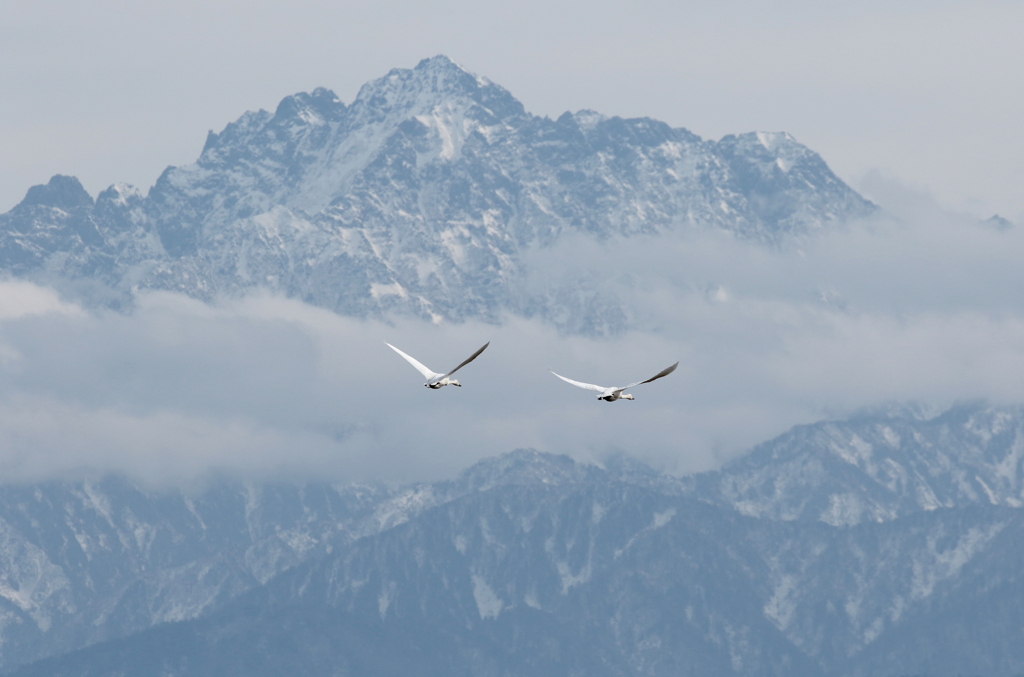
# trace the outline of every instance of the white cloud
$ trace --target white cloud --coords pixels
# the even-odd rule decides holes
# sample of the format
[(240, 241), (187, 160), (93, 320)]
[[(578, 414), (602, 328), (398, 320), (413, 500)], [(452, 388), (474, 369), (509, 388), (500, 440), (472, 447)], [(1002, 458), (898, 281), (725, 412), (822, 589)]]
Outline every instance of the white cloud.
[(83, 311), (75, 305), (62, 301), (55, 291), (28, 282), (16, 280), (0, 281), (0, 320), (53, 313), (68, 315), (84, 315)]
[[(87, 312), (47, 289), (23, 282), (0, 282), (0, 465), (6, 478), (30, 478), (86, 470), (119, 469), (156, 481), (183, 480), (219, 469), (258, 475), (405, 480), (449, 475), (479, 458), (526, 446), (592, 460), (620, 450), (679, 472), (708, 469), (795, 424), (898, 400), (914, 400), (938, 408), (973, 397), (1024, 404), (1024, 228), (996, 231), (961, 215), (944, 213), (918, 191), (878, 177), (877, 194), (898, 217), (867, 222), (778, 249), (743, 243), (714, 232), (598, 243), (582, 236), (532, 254), (527, 282), (531, 292), (625, 307), (631, 330), (599, 339), (560, 331), (543, 321), (509, 317), (501, 326), (432, 324), (402, 318), (383, 322), (350, 319), (293, 300), (257, 295), (210, 305), (172, 293), (140, 294), (131, 313)], [(549, 375), (549, 368), (573, 379), (612, 385), (650, 376), (678, 360), (681, 368), (669, 377), (635, 389), (636, 401), (608, 404)], [(459, 375), (465, 387), (428, 391), (418, 373), (383, 345), (390, 341), (437, 371), (450, 369), (488, 339), (493, 344)]]
[[(602, 338), (563, 333), (541, 320), (510, 317), (499, 326), (476, 323), (436, 325), (408, 319), (373, 321), (342, 317), (292, 300), (257, 295), (209, 305), (168, 292), (139, 295), (132, 313), (88, 312), (60, 300), (52, 291), (24, 282), (0, 282), (0, 466), (6, 479), (29, 479), (91, 469), (125, 471), (154, 481), (185, 480), (218, 468), (253, 475), (404, 480), (445, 477), (479, 458), (526, 446), (593, 460), (621, 450), (681, 473), (709, 468), (790, 426), (891, 401), (913, 400), (938, 408), (969, 398), (1024, 403), (1024, 230), (997, 231), (978, 226), (972, 219), (944, 213), (892, 181), (884, 201), (902, 218), (870, 222), (774, 250), (710, 233), (598, 243), (581, 236), (532, 255), (531, 291), (612, 299), (628, 311), (632, 330)], [(382, 344), (388, 340), (436, 370), (447, 370), (488, 340), (491, 348), (459, 374), (464, 387), (429, 391), (412, 368)], [(548, 374), (548, 369), (587, 383), (623, 384), (649, 376), (679, 359), (681, 368), (669, 377), (635, 389), (636, 402), (604, 403)]]

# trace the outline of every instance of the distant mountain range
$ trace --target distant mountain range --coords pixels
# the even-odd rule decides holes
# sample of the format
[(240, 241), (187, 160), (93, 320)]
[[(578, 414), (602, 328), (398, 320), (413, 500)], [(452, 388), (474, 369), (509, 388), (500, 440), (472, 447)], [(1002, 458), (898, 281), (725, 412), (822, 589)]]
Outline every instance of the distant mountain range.
[(15, 675), (295, 675), (805, 675), (812, 676), (985, 675), (1009, 677), (1024, 672), (1024, 557), (1024, 409), (971, 404), (934, 415), (900, 407), (796, 428), (716, 472), (675, 479), (622, 456), (597, 466), (524, 450), (480, 462), (451, 481), (405, 487), (253, 484), (221, 480), (193, 492), (147, 490), (115, 476), (88, 482), (55, 482), (0, 489), (0, 662)]
[(567, 233), (583, 233), (601, 240), (692, 229), (724, 230), (742, 238), (771, 243), (829, 228), (877, 209), (836, 177), (819, 156), (784, 133), (748, 133), (711, 141), (652, 119), (607, 118), (590, 111), (566, 113), (556, 120), (531, 115), (507, 90), (439, 56), (366, 84), (349, 106), (325, 88), (284, 98), (275, 112), (248, 112), (217, 135), (211, 132), (196, 164), (167, 168), (147, 195), (128, 185), (113, 185), (93, 200), (73, 177), (56, 176), (46, 185), (32, 187), (21, 203), (0, 218), (0, 270), (55, 286), (91, 302), (115, 307), (130, 302), (133, 289), (177, 290), (202, 300), (264, 288), (348, 315), (371, 316), (393, 311), (434, 319), (495, 319), (504, 311), (556, 319), (571, 329), (594, 331), (618, 320), (587, 318), (595, 309), (559, 290), (535, 290), (524, 284), (526, 251), (555, 244)]
[[(483, 461), (450, 481), (410, 486), (254, 483), (216, 477), (189, 491), (146, 487), (119, 476), (0, 486), (0, 671), (17, 676), (381, 675), (566, 676), (702, 675), (844, 677), (1024, 675), (1024, 409), (974, 403), (936, 414), (901, 406), (795, 428), (715, 472), (676, 479), (623, 456), (597, 466), (524, 449)], [(0, 271), (57, 288), (89, 304), (128, 308), (137, 290), (173, 290), (206, 300), (264, 289), (359, 318), (399, 313), (429, 319), (496, 321), (507, 313), (543, 318), (571, 331), (598, 333), (627, 327), (627, 318), (575, 289), (550, 288), (529, 279), (529, 256), (578, 236), (603, 242), (692, 231), (720, 232), (769, 246), (813, 235), (878, 209), (839, 180), (819, 156), (783, 133), (751, 133), (710, 141), (650, 119), (607, 118), (586, 110), (552, 119), (531, 116), (509, 92), (439, 56), (367, 84), (349, 106), (325, 88), (285, 98), (274, 112), (249, 112), (210, 138), (196, 164), (167, 169), (148, 193), (118, 184), (92, 198), (73, 177), (56, 176), (0, 218)]]

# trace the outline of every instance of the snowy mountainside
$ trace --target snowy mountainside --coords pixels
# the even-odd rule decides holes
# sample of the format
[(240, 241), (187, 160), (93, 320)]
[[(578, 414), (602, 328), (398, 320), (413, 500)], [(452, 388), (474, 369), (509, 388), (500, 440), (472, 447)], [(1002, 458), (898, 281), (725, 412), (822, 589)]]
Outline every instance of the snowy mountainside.
[(115, 476), (100, 480), (0, 486), (0, 668), (7, 668), (49, 654), (142, 630), (156, 623), (183, 620), (202, 614), (332, 544), (356, 536), (362, 521), (388, 493), (380, 487), (258, 485), (219, 481), (197, 494), (146, 490)]
[(203, 299), (264, 288), (346, 314), (367, 315), (395, 310), (435, 319), (494, 318), (507, 311), (552, 317), (565, 312), (556, 296), (537, 296), (525, 292), (523, 258), (528, 248), (550, 246), (566, 233), (584, 233), (599, 239), (699, 228), (723, 230), (766, 243), (820, 230), (872, 212), (875, 208), (837, 178), (820, 157), (785, 134), (749, 133), (711, 141), (651, 119), (606, 118), (590, 111), (564, 114), (556, 120), (531, 115), (507, 90), (439, 56), (365, 84), (349, 106), (325, 88), (284, 98), (275, 112), (249, 112), (209, 138), (196, 164), (167, 168), (146, 196), (128, 186), (111, 186), (93, 202), (72, 177), (56, 177), (46, 186), (33, 186), (25, 200), (0, 218), (0, 266), (10, 273), (69, 287), (101, 282), (107, 292), (81, 293), (109, 305), (139, 289), (171, 289)]
[[(175, 674), (202, 674), (205, 659), (227, 661), (209, 670), (249, 670), (254, 676), (294, 658), (295, 674), (322, 674), (324, 665), (337, 665), (338, 674), (386, 674), (389, 670), (367, 657), (391, 655), (399, 645), (438, 674), (451, 674), (450, 658), (467, 674), (613, 674), (945, 674), (929, 656), (942, 654), (960, 674), (979, 673), (983, 654), (1000, 656), (985, 673), (1010, 676), (1024, 670), (1024, 653), (1007, 633), (1024, 602), (1020, 455), (1024, 410), (976, 403), (933, 415), (905, 407), (795, 428), (717, 472), (673, 478), (626, 457), (610, 458), (602, 467), (525, 449), (482, 461), (450, 480), (402, 487), (255, 484), (219, 481), (198, 492), (150, 491), (120, 478), (1, 487), (0, 498), (0, 670), (47, 658), (17, 674), (116, 674), (143, 674), (148, 660), (183, 666)], [(862, 508), (834, 520), (834, 495)], [(894, 638), (905, 638), (919, 648), (907, 653)], [(268, 655), (249, 651), (252, 646), (275, 647)], [(980, 599), (997, 611), (986, 617)]]
[[(411, 673), (426, 675), (824, 675), (989, 674), (1009, 677), (1024, 669), (1024, 647), (1017, 639), (1024, 578), (1019, 550), (1024, 531), (1024, 510), (984, 504), (922, 511), (886, 521), (839, 528), (819, 521), (755, 519), (722, 505), (654, 487), (633, 473), (626, 482), (617, 473), (542, 454), (520, 452), (483, 462), (460, 481), (475, 489), (412, 515), (401, 524), (312, 557), (209, 614), (27, 666), (16, 675), (207, 674), (381, 675)], [(984, 614), (976, 605), (980, 598), (996, 613)]]
[(538, 482), (559, 486), (596, 473), (596, 468), (576, 464), (566, 457), (551, 457), (549, 464), (535, 463), (535, 452), (516, 452), (470, 468), (455, 480), (391, 489), (379, 485), (261, 484), (218, 480), (200, 492), (153, 491), (112, 475), (101, 480), (0, 486), (0, 670), (50, 654), (65, 652), (96, 641), (119, 637), (161, 623), (185, 620), (208, 612), (292, 566), (347, 542), (399, 526), (425, 511), (468, 494), (499, 486)]
[(907, 407), (860, 415), (844, 421), (832, 421), (797, 427), (782, 436), (761, 445), (718, 472), (693, 477), (696, 493), (728, 503), (744, 514), (786, 520), (799, 519), (820, 520), (836, 526), (892, 519), (918, 511), (977, 504), (1002, 505), (1017, 508), (1024, 506), (1024, 408), (968, 404), (931, 416)]

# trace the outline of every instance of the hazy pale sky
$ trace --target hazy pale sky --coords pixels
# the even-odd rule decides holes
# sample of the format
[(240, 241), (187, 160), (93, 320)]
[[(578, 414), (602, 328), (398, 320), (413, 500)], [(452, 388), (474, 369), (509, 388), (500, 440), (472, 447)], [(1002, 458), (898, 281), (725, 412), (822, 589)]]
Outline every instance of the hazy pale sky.
[(249, 109), (273, 109), (283, 96), (325, 85), (349, 103), (362, 83), (440, 52), (509, 89), (532, 113), (553, 116), (588, 107), (608, 115), (650, 116), (710, 138), (751, 130), (786, 131), (822, 154), (833, 170), (857, 188), (872, 168), (932, 194), (943, 206), (982, 218), (997, 212), (1017, 222), (1024, 222), (1024, 135), (1018, 129), (1024, 106), (1023, 2), (994, 0), (952, 1), (932, 0), (835, 2), (732, 0), (711, 3), (659, 0), (633, 2), (524, 0), (516, 3), (387, 0), (371, 3), (311, 1), (214, 0), (149, 3), (120, 0), (0, 0), (0, 212), (19, 202), (28, 187), (59, 173), (77, 175), (93, 195), (114, 182), (128, 182), (147, 190), (165, 167), (196, 160), (209, 129), (217, 131)]

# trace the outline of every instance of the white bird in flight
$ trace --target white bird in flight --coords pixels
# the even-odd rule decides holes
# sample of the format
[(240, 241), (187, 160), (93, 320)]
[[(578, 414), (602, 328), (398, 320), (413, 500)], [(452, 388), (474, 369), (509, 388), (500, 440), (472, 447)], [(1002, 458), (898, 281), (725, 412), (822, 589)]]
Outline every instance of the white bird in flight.
[(471, 362), (477, 357), (489, 346), (489, 342), (485, 344), (465, 360), (456, 367), (446, 374), (436, 373), (431, 370), (415, 359), (389, 343), (385, 342), (385, 344), (400, 355), (422, 374), (428, 381), (424, 385), (429, 388), (434, 389), (438, 389), (447, 385), (451, 385), (461, 387), (460, 381), (448, 378), (462, 367)]
[(651, 382), (668, 375), (674, 371), (678, 365), (678, 361), (649, 379), (630, 384), (623, 387), (607, 387), (575, 381), (567, 378), (552, 371), (550, 372), (564, 381), (581, 388), (594, 391), (600, 393), (596, 398), (609, 402), (613, 402), (620, 399), (634, 400), (633, 394), (624, 394), (624, 391), (635, 386)]

